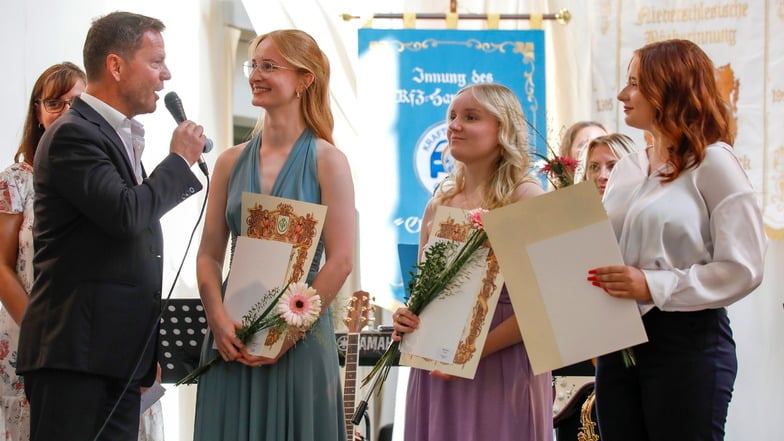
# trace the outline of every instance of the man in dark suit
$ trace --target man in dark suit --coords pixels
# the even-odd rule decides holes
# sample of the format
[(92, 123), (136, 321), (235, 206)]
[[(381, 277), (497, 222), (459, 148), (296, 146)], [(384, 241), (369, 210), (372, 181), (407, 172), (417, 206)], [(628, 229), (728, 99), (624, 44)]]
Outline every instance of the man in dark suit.
[(206, 140), (202, 127), (185, 120), (175, 129), (170, 144), (170, 154), (147, 176), (139, 160), (144, 141), (143, 128), (133, 116), (153, 112), (164, 81), (172, 77), (166, 65), (162, 33), (164, 26), (158, 19), (117, 11), (94, 21), (87, 35), (83, 53), (88, 82), (87, 90), (44, 135), (38, 148), (34, 168), (35, 203), (34, 208), (35, 281), (21, 327), (17, 371), (24, 376), (25, 390), (31, 405), (31, 440), (136, 440), (140, 413), (140, 387), (151, 385), (156, 373), (157, 319), (161, 299), (163, 239), (159, 220), (165, 213), (203, 187), (190, 168), (199, 158)]

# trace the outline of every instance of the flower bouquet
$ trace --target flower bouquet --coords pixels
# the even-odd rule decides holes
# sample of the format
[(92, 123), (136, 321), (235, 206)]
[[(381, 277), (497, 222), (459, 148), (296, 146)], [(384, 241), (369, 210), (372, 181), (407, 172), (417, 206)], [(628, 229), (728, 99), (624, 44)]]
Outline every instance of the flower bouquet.
[(549, 149), (553, 155), (552, 158), (534, 151), (531, 153), (541, 160), (538, 161), (539, 167), (539, 172), (546, 176), (551, 185), (556, 189), (562, 188), (573, 184), (578, 163), (575, 159), (568, 157), (563, 157), (556, 155)]
[[(481, 215), (487, 210), (475, 209), (468, 212), (467, 216), (472, 228), (465, 242), (461, 244), (453, 241), (437, 241), (425, 250), (422, 262), (416, 265), (407, 289), (406, 307), (414, 314), (419, 315), (425, 307), (437, 298), (443, 295), (448, 295), (451, 291), (450, 285), (459, 281), (461, 271), (473, 261), (477, 250), (484, 246), (488, 239), (481, 220)], [(372, 382), (368, 396), (378, 392), (388, 376), (389, 370), (400, 353), (400, 341), (393, 341), (369, 373), (362, 381), (362, 387)]]
[[(321, 300), (316, 290), (303, 283), (298, 282), (287, 284), (283, 289), (275, 288), (267, 292), (242, 318), (242, 326), (236, 330), (236, 337), (246, 346), (256, 334), (264, 330), (270, 330), (270, 334), (281, 335), (287, 335), (291, 338), (304, 335), (318, 318), (321, 308)], [(223, 360), (220, 356), (216, 356), (209, 362), (197, 368), (174, 384), (176, 385), (189, 384), (194, 382), (198, 377)]]
[(543, 154), (531, 149), (530, 153), (538, 160), (533, 162), (536, 170), (547, 178), (554, 190), (572, 185), (575, 181), (575, 176), (578, 166), (578, 161), (574, 158), (559, 156), (552, 148), (544, 135), (530, 122), (526, 121), (529, 128), (547, 147), (548, 154)]

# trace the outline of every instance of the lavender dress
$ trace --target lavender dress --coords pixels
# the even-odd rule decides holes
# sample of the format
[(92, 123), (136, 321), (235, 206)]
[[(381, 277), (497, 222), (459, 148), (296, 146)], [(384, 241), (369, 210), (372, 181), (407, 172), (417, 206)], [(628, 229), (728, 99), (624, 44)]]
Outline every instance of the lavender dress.
[[(495, 353), (480, 361), (474, 380), (458, 378), (447, 381), (431, 376), (427, 370), (411, 369), (407, 394), (405, 433), (405, 441), (467, 441), (471, 440), (516, 441), (553, 441), (552, 408), (552, 378), (550, 372), (533, 376), (524, 343), (519, 343)], [(507, 290), (504, 286), (491, 325), (491, 329), (514, 314)]]

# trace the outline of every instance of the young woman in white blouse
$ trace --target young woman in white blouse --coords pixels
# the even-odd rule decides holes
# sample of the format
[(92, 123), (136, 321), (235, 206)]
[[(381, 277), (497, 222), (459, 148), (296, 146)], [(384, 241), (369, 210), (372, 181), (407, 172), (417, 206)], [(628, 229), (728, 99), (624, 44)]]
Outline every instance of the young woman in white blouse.
[(620, 352), (598, 358), (596, 387), (599, 427), (602, 441), (723, 440), (727, 411), (737, 370), (737, 359), (726, 307), (753, 291), (762, 281), (766, 239), (755, 192), (731, 148), (733, 119), (716, 86), (713, 63), (696, 44), (681, 39), (648, 44), (635, 52), (628, 69), (628, 82), (619, 94), (627, 125), (651, 132), (654, 144), (641, 152), (627, 155), (616, 164), (603, 199), (626, 264), (589, 270), (588, 280), (614, 297), (631, 298), (638, 302), (649, 341), (633, 348), (636, 364), (626, 368)]

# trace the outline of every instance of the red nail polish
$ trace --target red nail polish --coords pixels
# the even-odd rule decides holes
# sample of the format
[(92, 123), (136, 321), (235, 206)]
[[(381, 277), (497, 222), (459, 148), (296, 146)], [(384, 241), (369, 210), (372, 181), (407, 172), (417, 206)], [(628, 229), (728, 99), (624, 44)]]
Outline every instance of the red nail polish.
[(601, 284), (599, 282), (595, 281), (593, 282), (592, 283), (593, 286), (601, 287)]
[(587, 278), (588, 281), (593, 281), (593, 282), (597, 281), (597, 278), (594, 276), (592, 276)]
[(592, 269), (588, 271), (588, 274), (596, 274), (596, 270)]

